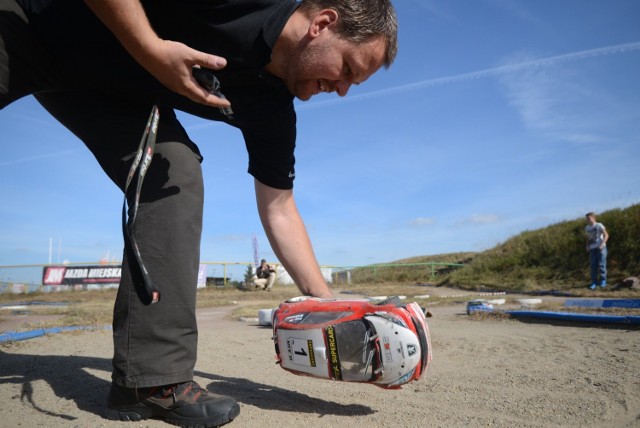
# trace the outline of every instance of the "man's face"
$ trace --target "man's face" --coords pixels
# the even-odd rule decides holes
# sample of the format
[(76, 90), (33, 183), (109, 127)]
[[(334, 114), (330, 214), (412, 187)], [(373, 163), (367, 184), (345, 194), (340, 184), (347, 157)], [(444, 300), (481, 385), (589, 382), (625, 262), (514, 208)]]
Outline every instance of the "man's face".
[(596, 220), (594, 216), (587, 216), (586, 219), (588, 224), (592, 225), (596, 223)]
[(284, 80), (289, 90), (298, 98), (305, 101), (321, 92), (337, 92), (339, 96), (345, 96), (352, 84), (358, 84), (364, 82), (382, 66), (385, 53), (385, 44), (382, 38), (376, 39), (362, 43), (349, 42), (338, 37), (334, 31), (325, 31), (319, 36), (313, 39), (302, 42), (297, 46), (289, 61)]

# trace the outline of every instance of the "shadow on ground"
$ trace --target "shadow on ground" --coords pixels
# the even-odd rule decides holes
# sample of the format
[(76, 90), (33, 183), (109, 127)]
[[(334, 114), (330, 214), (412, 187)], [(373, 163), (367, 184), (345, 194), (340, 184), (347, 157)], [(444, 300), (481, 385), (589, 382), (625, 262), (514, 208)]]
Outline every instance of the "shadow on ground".
[[(36, 410), (50, 416), (66, 420), (76, 420), (76, 417), (45, 408), (43, 404), (34, 400), (34, 383), (43, 380), (49, 385), (57, 397), (73, 401), (79, 409), (96, 414), (101, 415), (106, 401), (106, 396), (111, 383), (90, 374), (87, 369), (111, 372), (111, 360), (102, 358), (70, 356), (44, 356), (8, 353), (0, 351), (0, 384), (12, 383), (21, 385), (21, 393), (11, 398), (32, 406)], [(56, 404), (57, 400), (52, 400), (48, 402)], [(54, 407), (59, 410), (59, 402)]]
[(216, 381), (208, 384), (208, 390), (218, 394), (230, 395), (240, 402), (258, 407), (263, 409), (302, 413), (309, 413), (323, 415), (356, 416), (369, 415), (376, 412), (368, 406), (353, 404), (345, 405), (313, 397), (297, 392), (264, 384), (257, 383), (246, 379), (219, 376), (196, 371), (196, 376)]
[[(37, 411), (52, 417), (71, 422), (79, 418), (60, 411), (60, 400), (51, 400), (41, 403), (34, 399), (36, 383), (42, 380), (49, 385), (56, 397), (74, 402), (78, 409), (101, 416), (106, 403), (106, 397), (110, 387), (110, 382), (92, 375), (89, 371), (93, 370), (111, 372), (111, 359), (91, 357), (67, 356), (45, 356), (0, 352), (0, 384), (14, 384), (21, 385), (21, 392), (10, 398), (30, 406)], [(233, 396), (238, 402), (266, 409), (275, 409), (284, 411), (342, 415), (365, 415), (375, 413), (370, 407), (359, 405), (344, 405), (333, 402), (315, 398), (293, 391), (254, 382), (248, 379), (224, 377), (202, 372), (196, 372), (197, 376), (214, 381), (207, 385), (208, 391)]]

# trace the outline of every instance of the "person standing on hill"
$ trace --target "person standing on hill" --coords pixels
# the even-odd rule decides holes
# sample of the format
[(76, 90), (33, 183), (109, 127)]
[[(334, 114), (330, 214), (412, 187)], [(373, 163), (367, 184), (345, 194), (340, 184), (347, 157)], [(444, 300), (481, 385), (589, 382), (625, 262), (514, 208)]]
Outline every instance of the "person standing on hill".
[(609, 237), (608, 233), (605, 227), (602, 223), (597, 222), (595, 213), (590, 212), (586, 214), (587, 224), (585, 228), (587, 243), (587, 250), (589, 254), (591, 281), (590, 289), (595, 290), (598, 285), (598, 275), (600, 280), (599, 285), (604, 289), (607, 284), (607, 270), (606, 266), (607, 250), (606, 243)]

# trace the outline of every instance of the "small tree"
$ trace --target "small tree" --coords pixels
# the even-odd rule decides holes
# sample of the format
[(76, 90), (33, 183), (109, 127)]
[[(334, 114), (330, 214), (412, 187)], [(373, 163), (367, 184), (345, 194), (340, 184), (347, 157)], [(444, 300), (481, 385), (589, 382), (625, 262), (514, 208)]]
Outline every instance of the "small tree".
[(249, 289), (253, 280), (254, 273), (254, 269), (252, 265), (248, 265), (246, 270), (244, 274), (244, 282), (245, 288)]

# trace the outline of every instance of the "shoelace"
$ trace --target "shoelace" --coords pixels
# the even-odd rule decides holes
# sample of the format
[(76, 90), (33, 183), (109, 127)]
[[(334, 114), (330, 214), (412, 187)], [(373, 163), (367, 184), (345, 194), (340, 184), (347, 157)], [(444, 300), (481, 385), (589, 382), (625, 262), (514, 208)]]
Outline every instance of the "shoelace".
[(162, 388), (162, 397), (166, 398), (172, 395), (174, 403), (178, 401), (177, 396), (183, 395), (190, 399), (191, 401), (196, 402), (200, 396), (206, 393), (206, 390), (202, 388), (196, 383), (192, 381), (183, 383), (171, 385), (167, 388)]

